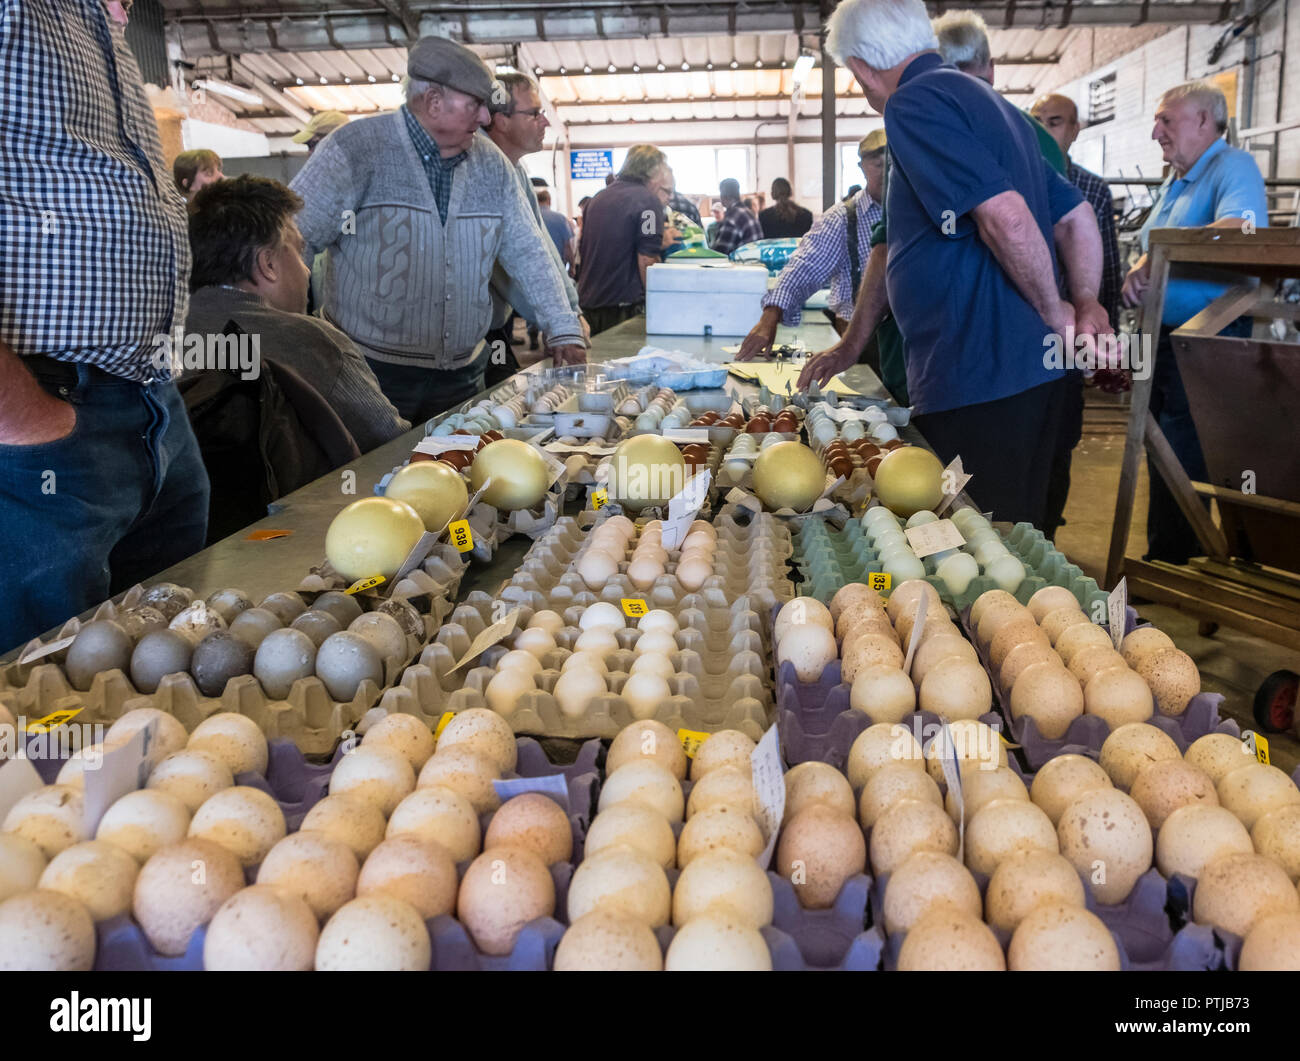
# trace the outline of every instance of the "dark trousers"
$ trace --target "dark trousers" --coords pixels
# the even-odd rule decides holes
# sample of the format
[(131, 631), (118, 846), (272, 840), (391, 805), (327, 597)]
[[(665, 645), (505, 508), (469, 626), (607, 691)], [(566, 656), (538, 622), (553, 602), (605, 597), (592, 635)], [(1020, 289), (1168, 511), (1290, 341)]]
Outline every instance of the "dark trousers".
[(1056, 447), (1042, 444), (1060, 437), (1068, 381), (1063, 377), (1006, 398), (913, 417), (917, 428), (945, 466), (960, 453), (965, 471), (974, 477), (968, 490), (986, 512), (991, 510), (996, 521), (1027, 522), (1041, 528), (1046, 517), (1048, 489)]
[(378, 381), (382, 391), (403, 417), (415, 425), (466, 401), (484, 389), (485, 370), (491, 351), (487, 351), (465, 366), (446, 370), (416, 365), (401, 365), (366, 358)]
[(484, 387), (489, 389), (496, 386), (521, 369), (513, 350), (513, 316), (503, 327), (489, 331), (485, 337), (487, 348), (487, 363), (485, 368)]
[(1066, 376), (1066, 390), (1063, 410), (1060, 422), (1060, 432), (1053, 458), (1047, 496), (1047, 507), (1042, 530), (1049, 539), (1054, 539), (1056, 531), (1065, 523), (1063, 516), (1070, 490), (1072, 453), (1081, 439), (1083, 419), (1084, 399), (1082, 373), (1070, 370)]
[[(1158, 342), (1148, 415), (1154, 418), (1189, 477), (1195, 481), (1206, 481), (1209, 475), (1170, 338), (1170, 329), (1162, 328)], [(1185, 564), (1192, 556), (1204, 555), (1204, 550), (1170, 490), (1148, 455), (1149, 500), (1147, 526), (1148, 550), (1143, 559)], [(1250, 318), (1239, 318), (1222, 331), (1220, 335), (1242, 337), (1250, 336), (1253, 322)]]
[(8, 650), (204, 548), (209, 500), (208, 476), (183, 402), (173, 382), (141, 385), (88, 366), (30, 357), (24, 363), (48, 393), (71, 403), (76, 410), (76, 425), (67, 437), (35, 446), (0, 445), (0, 581), (6, 588), (6, 601), (0, 609), (0, 653)]
[(582, 308), (582, 312), (588, 322), (593, 336), (636, 316), (641, 312), (642, 306), (638, 304), (624, 304), (615, 306)]

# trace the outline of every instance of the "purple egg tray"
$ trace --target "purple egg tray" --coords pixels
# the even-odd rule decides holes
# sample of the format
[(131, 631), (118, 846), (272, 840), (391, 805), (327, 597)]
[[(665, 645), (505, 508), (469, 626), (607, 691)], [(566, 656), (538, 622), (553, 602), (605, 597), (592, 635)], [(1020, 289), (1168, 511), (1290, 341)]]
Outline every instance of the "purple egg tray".
[[(978, 644), (970, 625), (968, 607), (960, 616), (961, 626), (990, 678), (995, 704), (1013, 741), (1019, 745), (1030, 769), (1035, 771), (1051, 759), (1063, 754), (1082, 754), (1096, 759), (1110, 730), (1104, 719), (1084, 714), (1073, 721), (1062, 738), (1052, 739), (1041, 736), (1033, 719), (1012, 720), (1009, 699), (1003, 696), (996, 673)], [(1171, 717), (1156, 713), (1147, 721), (1169, 735), (1183, 751), (1196, 739), (1214, 732), (1235, 732), (1235, 723), (1223, 722), (1217, 709), (1224, 699), (1220, 693), (1201, 692), (1191, 699), (1181, 716)], [(1126, 635), (1141, 626), (1135, 608), (1128, 606), (1126, 621)]]

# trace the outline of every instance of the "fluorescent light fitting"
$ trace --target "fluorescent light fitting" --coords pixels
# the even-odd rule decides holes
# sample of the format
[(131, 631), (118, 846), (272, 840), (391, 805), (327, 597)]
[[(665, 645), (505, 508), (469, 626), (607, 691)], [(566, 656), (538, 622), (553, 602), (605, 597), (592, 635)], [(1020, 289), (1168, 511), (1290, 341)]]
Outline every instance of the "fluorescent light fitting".
[(592, 68), (588, 65), (584, 65), (583, 70), (584, 74), (589, 74), (592, 72)]
[(265, 101), (262, 95), (231, 83), (213, 79), (199, 79), (194, 82), (195, 87), (219, 95), (232, 99), (251, 106), (264, 105)]
[(497, 64), (495, 67), (495, 73), (500, 74), (513, 73), (517, 72), (513, 65), (507, 63), (503, 64)]
[(617, 69), (614, 63), (610, 63), (607, 68), (607, 71), (612, 74), (616, 72)]
[(806, 83), (808, 76), (815, 64), (815, 57), (810, 53), (804, 52), (795, 60), (793, 71), (793, 82), (795, 86), (801, 86)]

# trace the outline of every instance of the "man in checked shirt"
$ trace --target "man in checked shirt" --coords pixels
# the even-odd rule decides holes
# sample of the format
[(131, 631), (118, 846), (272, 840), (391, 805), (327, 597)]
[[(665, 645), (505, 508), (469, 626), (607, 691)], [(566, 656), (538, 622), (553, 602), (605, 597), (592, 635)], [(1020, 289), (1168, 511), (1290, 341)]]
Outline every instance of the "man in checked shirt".
[(724, 214), (715, 231), (711, 248), (719, 253), (729, 255), (739, 247), (762, 239), (762, 230), (757, 218), (740, 200), (740, 188), (737, 180), (728, 177), (720, 182), (720, 200), (724, 210)]
[(871, 229), (881, 219), (886, 142), (884, 130), (875, 130), (859, 143), (859, 164), (867, 183), (851, 200), (834, 204), (799, 242), (799, 246), (783, 268), (774, 287), (762, 299), (762, 316), (743, 342), (736, 358), (743, 361), (767, 355), (774, 343), (778, 323), (794, 328), (800, 324), (803, 305), (815, 292), (830, 283), (829, 305), (837, 331), (842, 335), (853, 310), (855, 294), (870, 253)]
[(168, 344), (171, 331), (185, 322), (190, 264), (185, 204), (164, 163), (156, 123), (123, 30), (130, 5), (119, 0), (64, 0), (57, 4), (0, 0), (0, 79), (6, 102), (0, 125), (0, 433), (0, 581), (6, 592), (0, 611), (0, 653), (11, 648), (204, 547), (209, 481), (175, 381)]

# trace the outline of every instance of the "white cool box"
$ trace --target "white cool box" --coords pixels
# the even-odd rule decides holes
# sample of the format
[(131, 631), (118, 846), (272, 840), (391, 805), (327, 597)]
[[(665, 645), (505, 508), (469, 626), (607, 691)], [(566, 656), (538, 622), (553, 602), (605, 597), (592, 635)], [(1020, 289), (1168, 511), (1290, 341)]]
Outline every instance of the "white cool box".
[(765, 266), (742, 264), (723, 260), (716, 262), (664, 263), (651, 265), (647, 271), (646, 334), (693, 335), (744, 336), (750, 331), (761, 315), (761, 301), (768, 288), (768, 272)]

